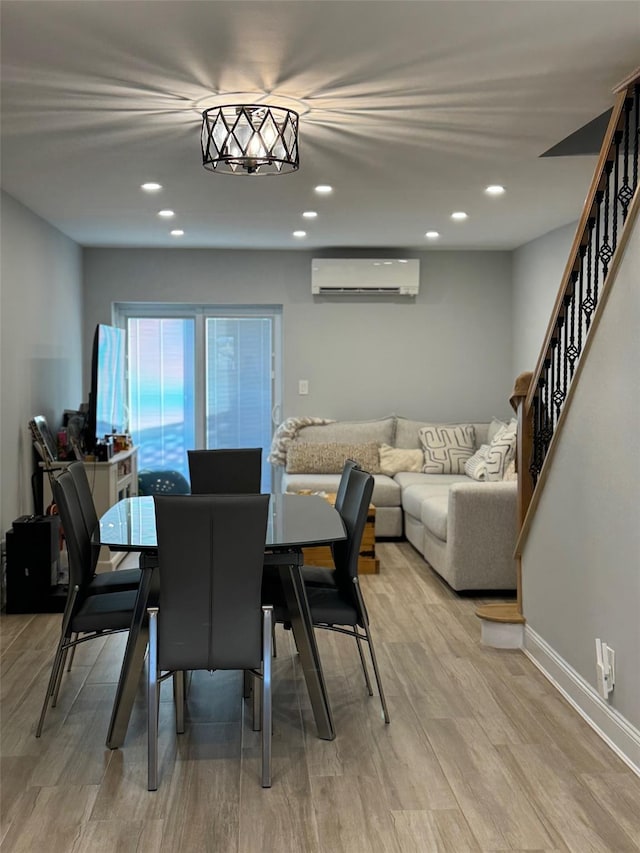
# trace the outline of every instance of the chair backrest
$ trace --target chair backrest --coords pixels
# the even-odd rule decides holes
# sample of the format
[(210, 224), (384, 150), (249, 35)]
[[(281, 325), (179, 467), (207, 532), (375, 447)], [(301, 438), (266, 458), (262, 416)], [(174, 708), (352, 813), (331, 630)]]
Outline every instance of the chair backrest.
[(192, 494), (260, 494), (261, 480), (262, 448), (235, 448), (233, 449), (198, 450), (187, 450)]
[(340, 512), (342, 508), (346, 491), (347, 485), (351, 471), (355, 469), (361, 470), (360, 465), (355, 461), (351, 459), (347, 459), (344, 464), (336, 495), (334, 506)]
[(81, 504), (73, 474), (67, 469), (60, 473), (53, 484), (53, 496), (60, 518), (64, 533), (69, 564), (69, 588), (73, 589), (75, 585), (79, 586), (82, 593), (93, 578), (96, 554), (91, 541), (91, 537), (87, 530)]
[(82, 515), (90, 538), (98, 524), (98, 516), (95, 507), (92, 491), (84, 464), (80, 460), (70, 464), (67, 469), (71, 474), (75, 485), (81, 508)]
[(168, 494), (177, 495), (181, 495), (190, 494), (190, 489), (189, 484), (184, 476), (180, 472), (173, 470), (143, 470), (138, 473), (138, 494), (143, 495)]
[(337, 583), (344, 592), (351, 592), (352, 580), (358, 573), (358, 557), (366, 522), (374, 484), (373, 475), (354, 467), (350, 472), (346, 486), (343, 503), (339, 511), (347, 533), (346, 540), (335, 542), (333, 546), (333, 556), (336, 572), (335, 578)]
[(259, 667), (261, 660), (261, 587), (269, 502), (269, 495), (192, 495), (188, 496), (154, 496), (155, 505), (160, 585), (158, 627), (158, 666), (164, 670), (213, 669), (247, 669)]

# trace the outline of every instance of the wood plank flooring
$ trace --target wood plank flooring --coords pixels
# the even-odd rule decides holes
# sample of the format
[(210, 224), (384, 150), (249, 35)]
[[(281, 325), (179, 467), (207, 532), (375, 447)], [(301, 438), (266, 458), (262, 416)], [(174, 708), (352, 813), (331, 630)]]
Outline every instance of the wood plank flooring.
[(163, 689), (160, 720), (160, 787), (154, 794), (146, 790), (146, 719), (144, 691), (140, 690), (124, 748), (110, 752), (104, 743), (124, 642), (122, 635), (90, 643), (78, 648), (72, 672), (64, 676), (58, 708), (49, 711), (41, 740), (33, 737), (60, 622), (60, 615), (2, 616), (0, 622), (1, 679), (0, 684), (0, 852), (137, 853), (215, 851), (221, 853), (407, 853), (490, 851), (640, 851), (640, 781), (595, 734), (519, 651), (490, 650), (479, 645), (480, 627), (474, 611), (479, 599), (458, 597), (435, 576), (408, 543), (378, 543), (381, 574), (362, 577), (391, 715), (391, 725), (383, 723), (378, 697), (367, 696), (355, 644), (349, 638), (319, 630), (318, 636), (337, 728), (335, 742), (318, 740), (290, 634), (278, 628), (274, 681), (273, 788), (261, 789), (259, 735), (252, 731), (241, 700), (240, 673), (195, 673), (190, 689), (186, 734), (176, 736), (169, 683)]

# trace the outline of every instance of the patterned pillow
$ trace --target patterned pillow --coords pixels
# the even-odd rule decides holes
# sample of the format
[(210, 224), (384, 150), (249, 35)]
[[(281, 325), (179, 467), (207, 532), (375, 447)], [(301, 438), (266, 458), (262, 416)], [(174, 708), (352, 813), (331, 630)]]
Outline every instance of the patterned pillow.
[(400, 472), (421, 472), (424, 464), (424, 452), (420, 449), (416, 449), (394, 448), (387, 444), (381, 444), (379, 450), (380, 473), (392, 476)]
[(464, 464), (475, 452), (475, 427), (471, 424), (449, 425), (440, 425), (434, 424), (423, 427), (419, 430), (419, 438), (425, 452), (425, 463), (423, 469), (424, 473), (441, 474), (464, 474)]
[(330, 474), (341, 473), (346, 459), (352, 459), (358, 463), (362, 469), (371, 473), (377, 473), (379, 469), (378, 444), (374, 442), (355, 444), (327, 442), (329, 443), (294, 441), (288, 447), (287, 453), (286, 472), (291, 473)]
[(510, 462), (515, 457), (517, 428), (517, 421), (514, 419), (496, 433), (489, 447), (486, 457), (486, 481), (499, 481), (503, 480), (505, 472)]
[(490, 446), (487, 444), (483, 444), (472, 457), (465, 462), (464, 466), (465, 474), (472, 479), (480, 481), (485, 481), (487, 472), (486, 456)]

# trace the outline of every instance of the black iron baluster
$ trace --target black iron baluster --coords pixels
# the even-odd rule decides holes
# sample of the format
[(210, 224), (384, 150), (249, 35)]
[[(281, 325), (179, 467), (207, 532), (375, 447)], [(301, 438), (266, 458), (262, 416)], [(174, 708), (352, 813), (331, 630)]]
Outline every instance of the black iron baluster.
[(620, 190), (620, 147), (622, 140), (622, 132), (617, 130), (613, 137), (614, 149), (614, 166), (613, 197), (614, 201), (613, 205), (612, 224), (612, 246), (614, 253), (617, 245), (618, 220), (621, 214), (619, 194)]
[(593, 248), (593, 230), (595, 222), (593, 217), (590, 217), (588, 221), (589, 235), (587, 245), (587, 290), (586, 295), (582, 303), (582, 308), (585, 315), (586, 325), (586, 331), (588, 332), (590, 326), (591, 318), (595, 305), (592, 295), (592, 270)]
[(624, 104), (623, 110), (624, 116), (623, 143), (623, 182), (618, 194), (618, 198), (622, 208), (622, 221), (625, 222), (629, 205), (633, 197), (634, 191), (629, 182), (629, 154), (630, 132), (630, 114), (633, 107), (633, 98), (626, 98)]
[(639, 149), (640, 143), (640, 84), (636, 84), (634, 92), (634, 114), (635, 118), (634, 129), (633, 177), (633, 185), (634, 191), (638, 188)]
[(613, 161), (608, 160), (605, 165), (605, 178), (606, 182), (605, 186), (604, 203), (603, 239), (599, 251), (599, 255), (603, 268), (603, 273), (602, 280), (604, 284), (606, 278), (610, 261), (614, 251), (609, 242), (609, 221), (611, 210), (611, 198), (610, 191), (611, 175), (613, 167)]
[(573, 270), (571, 274), (572, 289), (570, 297), (570, 306), (571, 310), (570, 317), (569, 344), (567, 348), (566, 353), (569, 364), (570, 376), (573, 377), (575, 366), (575, 362), (579, 354), (579, 351), (575, 343), (575, 317), (576, 295), (576, 284), (578, 280), (579, 274), (578, 270)]
[(586, 244), (582, 244), (579, 249), (580, 255), (579, 284), (579, 291), (578, 308), (579, 312), (578, 317), (578, 358), (582, 351), (583, 327), (583, 323), (582, 306), (584, 294), (584, 275), (585, 259), (587, 247)]
[(594, 310), (597, 305), (599, 285), (600, 241), (600, 232), (602, 213), (602, 203), (604, 195), (603, 190), (598, 190), (595, 194), (596, 215), (595, 218), (595, 230), (593, 248), (594, 267), (593, 272), (593, 298)]

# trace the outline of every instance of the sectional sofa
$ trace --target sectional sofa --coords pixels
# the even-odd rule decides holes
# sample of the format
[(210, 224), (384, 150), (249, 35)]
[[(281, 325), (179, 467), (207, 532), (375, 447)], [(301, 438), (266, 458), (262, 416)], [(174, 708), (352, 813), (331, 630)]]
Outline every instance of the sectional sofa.
[[(405, 537), (443, 579), (456, 591), (507, 590), (516, 587), (516, 569), (513, 557), (516, 535), (517, 484), (515, 478), (501, 479), (505, 469), (493, 473), (490, 482), (483, 467), (486, 452), (500, 444), (500, 436), (512, 431), (512, 457), (515, 450), (515, 423), (507, 424), (495, 419), (491, 422), (453, 425), (413, 420), (394, 415), (366, 421), (324, 421), (319, 418), (288, 419), (276, 433), (270, 459), (283, 467), (281, 490), (293, 492), (304, 490), (331, 492), (336, 490), (344, 458), (353, 458), (374, 475), (375, 483), (372, 500), (376, 508), (376, 538)], [(463, 436), (465, 461), (447, 458), (447, 447), (442, 453), (438, 443), (442, 433), (448, 435), (453, 431)], [(502, 460), (506, 468), (508, 460), (503, 452)]]

